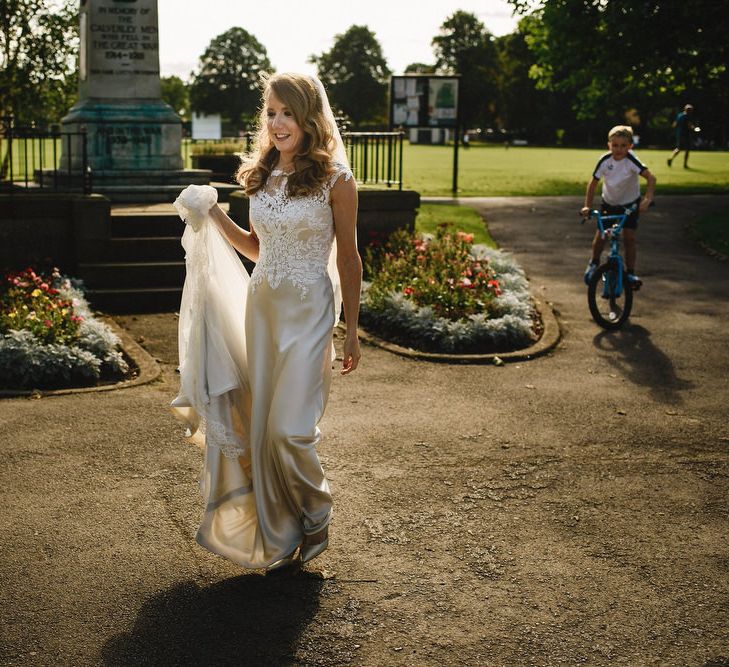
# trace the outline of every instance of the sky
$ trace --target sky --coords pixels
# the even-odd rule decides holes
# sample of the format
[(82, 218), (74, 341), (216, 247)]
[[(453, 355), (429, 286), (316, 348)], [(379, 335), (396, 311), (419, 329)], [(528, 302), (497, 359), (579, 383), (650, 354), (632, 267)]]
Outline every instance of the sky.
[(394, 74), (401, 74), (407, 65), (414, 62), (433, 63), (434, 59), (431, 42), (443, 22), (458, 9), (474, 13), (492, 34), (498, 36), (512, 32), (518, 24), (506, 0), (426, 0), (412, 1), (382, 0), (259, 0), (253, 3), (242, 0), (198, 0), (182, 3), (177, 0), (158, 0), (160, 64), (162, 76), (177, 75), (186, 81), (197, 66), (200, 57), (212, 39), (232, 27), (242, 27), (252, 34), (265, 46), (270, 60), (276, 70), (316, 73), (313, 65), (306, 62), (310, 54), (321, 54), (332, 47), (335, 35), (344, 33), (353, 24), (366, 25), (374, 32), (381, 45), (388, 65)]

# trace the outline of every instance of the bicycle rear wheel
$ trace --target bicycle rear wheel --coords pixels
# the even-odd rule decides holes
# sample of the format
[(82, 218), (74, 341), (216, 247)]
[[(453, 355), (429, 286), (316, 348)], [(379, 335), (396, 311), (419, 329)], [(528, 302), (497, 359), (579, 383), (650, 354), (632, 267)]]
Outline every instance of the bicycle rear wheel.
[(633, 291), (627, 280), (627, 274), (623, 274), (621, 294), (618, 294), (617, 276), (615, 268), (608, 264), (603, 264), (596, 269), (588, 286), (588, 302), (591, 314), (596, 323), (606, 329), (613, 330), (620, 328), (628, 318), (632, 309)]

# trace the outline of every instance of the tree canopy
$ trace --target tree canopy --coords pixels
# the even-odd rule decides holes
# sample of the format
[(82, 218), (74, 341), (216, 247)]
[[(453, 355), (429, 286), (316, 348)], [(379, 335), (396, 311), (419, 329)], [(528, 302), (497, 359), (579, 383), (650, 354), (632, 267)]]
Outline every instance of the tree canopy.
[(234, 27), (214, 38), (201, 56), (198, 71), (193, 74), (193, 80), (190, 86), (190, 100), (193, 111), (211, 114), (219, 113), (238, 126), (253, 119), (256, 113), (260, 97), (260, 74), (273, 69), (265, 48), (252, 34), (240, 27)]
[(77, 1), (68, 0), (59, 3), (49, 0), (4, 0), (0, 5), (0, 110), (0, 115), (12, 115), (17, 126), (35, 124), (41, 127), (58, 121), (72, 105), (77, 95), (76, 58), (79, 46)]
[(530, 73), (541, 89), (569, 94), (576, 119), (604, 124), (626, 120), (626, 115), (646, 127), (666, 128), (672, 111), (690, 101), (714, 119), (726, 119), (729, 111), (729, 15), (724, 4), (708, 0), (656, 0), (639, 4), (630, 0), (546, 0), (536, 5), (520, 0), (510, 0), (517, 11), (528, 14), (533, 19), (526, 24), (526, 40), (536, 60)]
[(386, 117), (388, 82), (391, 72), (383, 55), (381, 46), (373, 32), (366, 26), (353, 25), (345, 33), (336, 35), (333, 46), (330, 50), (319, 55), (311, 55), (309, 61), (316, 65), (319, 76), (328, 92), (332, 106), (350, 118), (355, 126), (368, 122), (383, 122)]
[(441, 25), (439, 34), (433, 38), (432, 43), (436, 59), (436, 67), (439, 72), (461, 74), (461, 116), (466, 127), (483, 124), (490, 124), (495, 115), (495, 106), (497, 94), (497, 53), (492, 35), (473, 13), (458, 10)]
[(182, 79), (174, 75), (172, 76), (161, 77), (161, 94), (163, 101), (170, 105), (175, 112), (183, 119), (188, 120), (190, 115), (190, 108), (189, 91), (188, 87)]
[(539, 143), (554, 143), (557, 131), (573, 124), (573, 116), (566, 95), (537, 88), (535, 80), (530, 77), (530, 71), (535, 62), (534, 54), (530, 51), (526, 38), (528, 22), (533, 18), (527, 17), (522, 19), (516, 31), (497, 38), (498, 65), (497, 84), (498, 89), (497, 108), (497, 124), (520, 138)]

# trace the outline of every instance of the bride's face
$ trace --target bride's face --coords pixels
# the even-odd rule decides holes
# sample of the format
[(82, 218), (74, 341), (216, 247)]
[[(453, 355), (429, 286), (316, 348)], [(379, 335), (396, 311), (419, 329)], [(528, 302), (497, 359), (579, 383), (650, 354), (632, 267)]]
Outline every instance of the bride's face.
[(267, 98), (267, 127), (269, 135), (275, 146), (284, 158), (294, 158), (305, 134), (297, 123), (291, 110), (278, 99), (271, 90)]

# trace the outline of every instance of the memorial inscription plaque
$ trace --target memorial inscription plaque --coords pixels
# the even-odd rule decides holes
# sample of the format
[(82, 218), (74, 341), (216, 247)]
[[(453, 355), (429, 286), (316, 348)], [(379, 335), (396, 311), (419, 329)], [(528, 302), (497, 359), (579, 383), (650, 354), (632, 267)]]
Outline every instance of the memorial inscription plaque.
[[(210, 173), (203, 170), (183, 170), (181, 151), (181, 120), (170, 106), (161, 100), (157, 0), (81, 0), (80, 9), (79, 100), (61, 122), (73, 132), (84, 126), (87, 132), (88, 163), (92, 171), (95, 192), (120, 186), (141, 186), (186, 184), (192, 182), (205, 182)], [(82, 159), (78, 144), (72, 151), (72, 165), (77, 169)]]

